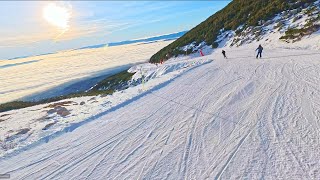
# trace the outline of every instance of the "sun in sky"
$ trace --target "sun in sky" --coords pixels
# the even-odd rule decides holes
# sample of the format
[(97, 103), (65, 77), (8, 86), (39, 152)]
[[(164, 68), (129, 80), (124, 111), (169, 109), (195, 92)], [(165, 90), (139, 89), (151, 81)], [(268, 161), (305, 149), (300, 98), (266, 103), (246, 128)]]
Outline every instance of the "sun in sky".
[(70, 8), (67, 7), (62, 4), (50, 3), (43, 8), (43, 17), (47, 22), (56, 27), (64, 31), (68, 30), (69, 26), (69, 22), (71, 17), (71, 12)]

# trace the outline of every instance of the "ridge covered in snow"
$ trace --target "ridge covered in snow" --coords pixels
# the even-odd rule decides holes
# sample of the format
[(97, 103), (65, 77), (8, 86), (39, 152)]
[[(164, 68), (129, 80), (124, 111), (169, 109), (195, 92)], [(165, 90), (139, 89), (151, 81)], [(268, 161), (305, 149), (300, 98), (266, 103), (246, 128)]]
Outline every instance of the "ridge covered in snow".
[[(244, 45), (260, 43), (271, 47), (281, 47), (300, 48), (318, 50), (320, 49), (320, 44), (319, 46), (320, 39), (313, 34), (318, 34), (320, 29), (320, 2), (319, 0), (312, 3), (307, 3), (300, 7), (284, 11), (276, 15), (268, 21), (260, 20), (258, 26), (252, 26), (244, 24), (233, 30), (225, 30), (223, 27), (218, 33), (218, 35), (215, 41), (212, 45), (208, 45), (205, 40), (198, 42), (195, 41), (182, 47), (176, 47), (174, 51), (178, 51), (180, 53), (173, 55), (171, 52), (166, 55), (175, 56), (189, 55), (192, 57), (199, 55), (199, 50), (211, 51), (215, 48), (230, 47), (238, 47)], [(300, 41), (303, 39), (309, 39), (302, 42)], [(201, 37), (200, 33), (198, 37)], [(315, 37), (318, 39), (313, 39)]]

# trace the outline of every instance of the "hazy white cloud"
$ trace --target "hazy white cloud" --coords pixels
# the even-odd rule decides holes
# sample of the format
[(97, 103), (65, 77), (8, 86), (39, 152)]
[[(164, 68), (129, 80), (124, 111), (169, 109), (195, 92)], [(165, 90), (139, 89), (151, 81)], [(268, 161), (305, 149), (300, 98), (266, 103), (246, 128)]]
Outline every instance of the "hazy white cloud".
[(105, 19), (94, 19), (96, 20), (91, 20), (79, 22), (72, 23), (66, 32), (62, 30), (57, 28), (49, 28), (44, 31), (40, 31), (33, 33), (19, 34), (15, 33), (11, 33), (7, 36), (0, 39), (0, 48), (19, 47), (44, 41), (66, 41), (75, 39), (80, 38), (101, 35), (101, 34), (106, 35), (118, 30), (125, 29), (130, 27), (136, 23), (134, 22), (116, 22)]
[(78, 25), (71, 26), (69, 30), (58, 38), (54, 40), (59, 41), (63, 41), (75, 39), (85, 37), (106, 35), (118, 30), (123, 29), (125, 29), (131, 26), (133, 24), (126, 22), (118, 22), (112, 21), (105, 19), (94, 19), (96, 20), (85, 21), (81, 21), (83, 22), (76, 24)]
[[(121, 1), (98, 1), (92, 2), (86, 1), (54, 2), (73, 11), (67, 25), (60, 25), (63, 29), (59, 28), (52, 23), (48, 23), (43, 16), (43, 9), (51, 2), (45, 1), (33, 1), (31, 2), (6, 2), (1, 4), (0, 8), (6, 16), (0, 17), (1, 26), (0, 31), (1, 36), (0, 40), (1, 56), (6, 57), (15, 56), (30, 49), (36, 53), (40, 52), (53, 51), (57, 49), (70, 48), (76, 48), (76, 46), (84, 46), (88, 44), (115, 41), (120, 41), (125, 39), (138, 38), (164, 33), (174, 32), (188, 29), (197, 22), (192, 20), (193, 14), (206, 14), (204, 12), (213, 3), (205, 2), (198, 3), (190, 2), (182, 2), (178, 1), (174, 2), (148, 1), (131, 1), (125, 2)], [(172, 25), (175, 21), (177, 25)], [(61, 42), (56, 44), (54, 42)]]
[(49, 36), (51, 35), (43, 33), (45, 34), (28, 34), (18, 35), (3, 37), (0, 40), (0, 47), (16, 47), (23, 46), (27, 44), (31, 44), (46, 40), (50, 39)]
[[(136, 26), (158, 22), (165, 20), (167, 18), (155, 18), (150, 15), (143, 16), (139, 19), (134, 18), (130, 19), (131, 16), (135, 16), (141, 13), (160, 11), (168, 7), (168, 4), (159, 3), (156, 7), (154, 3), (146, 2), (130, 2), (126, 3), (114, 2), (109, 2), (116, 4), (117, 10), (121, 12), (122, 18), (118, 19), (106, 18), (102, 18), (96, 19), (96, 15), (100, 11), (95, 12), (88, 9), (86, 10), (73, 8), (70, 3), (58, 2), (58, 5), (68, 6), (71, 11), (72, 9), (72, 16), (70, 20), (70, 24), (68, 28), (64, 30), (52, 26), (41, 17), (35, 18), (29, 21), (28, 27), (24, 27), (24, 33), (12, 32), (12, 30), (0, 33), (7, 36), (0, 38), (0, 48), (11, 48), (25, 46), (45, 41), (67, 41), (80, 38), (94, 36), (100, 36), (107, 35), (113, 32), (125, 30)], [(44, 7), (48, 3), (41, 2), (38, 7)], [(114, 13), (107, 6), (105, 11), (110, 11), (111, 14)], [(104, 8), (99, 10), (104, 11)], [(28, 20), (26, 18), (22, 21)], [(101, 2), (102, 5), (105, 2)]]

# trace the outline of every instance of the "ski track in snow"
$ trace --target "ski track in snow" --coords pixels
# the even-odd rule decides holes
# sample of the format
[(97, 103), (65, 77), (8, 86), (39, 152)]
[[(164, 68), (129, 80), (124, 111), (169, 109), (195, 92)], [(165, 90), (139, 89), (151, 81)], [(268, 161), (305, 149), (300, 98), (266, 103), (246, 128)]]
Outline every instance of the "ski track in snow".
[(228, 52), (231, 59), (222, 59), (220, 53), (214, 53), (207, 57), (215, 60), (211, 63), (206, 64), (186, 72), (165, 85), (116, 110), (103, 115), (96, 120), (83, 125), (72, 132), (64, 134), (46, 143), (27, 150), (16, 155), (0, 159), (0, 174), (9, 173), (13, 179), (320, 179), (320, 156), (319, 133), (320, 123), (320, 54), (298, 50), (276, 49), (264, 52), (269, 56), (264, 59), (254, 59), (250, 51), (239, 48)]

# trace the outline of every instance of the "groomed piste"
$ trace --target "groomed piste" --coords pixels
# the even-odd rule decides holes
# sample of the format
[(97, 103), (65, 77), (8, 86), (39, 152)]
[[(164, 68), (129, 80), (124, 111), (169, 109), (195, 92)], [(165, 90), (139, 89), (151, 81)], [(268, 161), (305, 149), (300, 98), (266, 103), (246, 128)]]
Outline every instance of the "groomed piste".
[[(320, 102), (319, 89), (320, 55), (318, 51), (283, 49), (265, 49), (265, 58), (256, 60), (251, 47), (228, 49), (229, 59), (225, 60), (218, 51), (208, 56), (192, 59), (194, 61), (204, 61), (209, 58), (214, 61), (180, 72), (169, 78), (160, 85), (149, 88), (148, 84), (162, 79), (158, 77), (147, 82), (136, 89), (140, 94), (135, 98), (117, 106), (116, 108), (69, 132), (51, 139), (46, 142), (0, 160), (0, 173), (10, 173), (13, 179), (79, 179), (83, 178), (98, 179), (217, 179), (259, 178), (276, 179), (320, 179), (319, 148), (319, 117)], [(162, 67), (172, 62), (168, 61)]]

